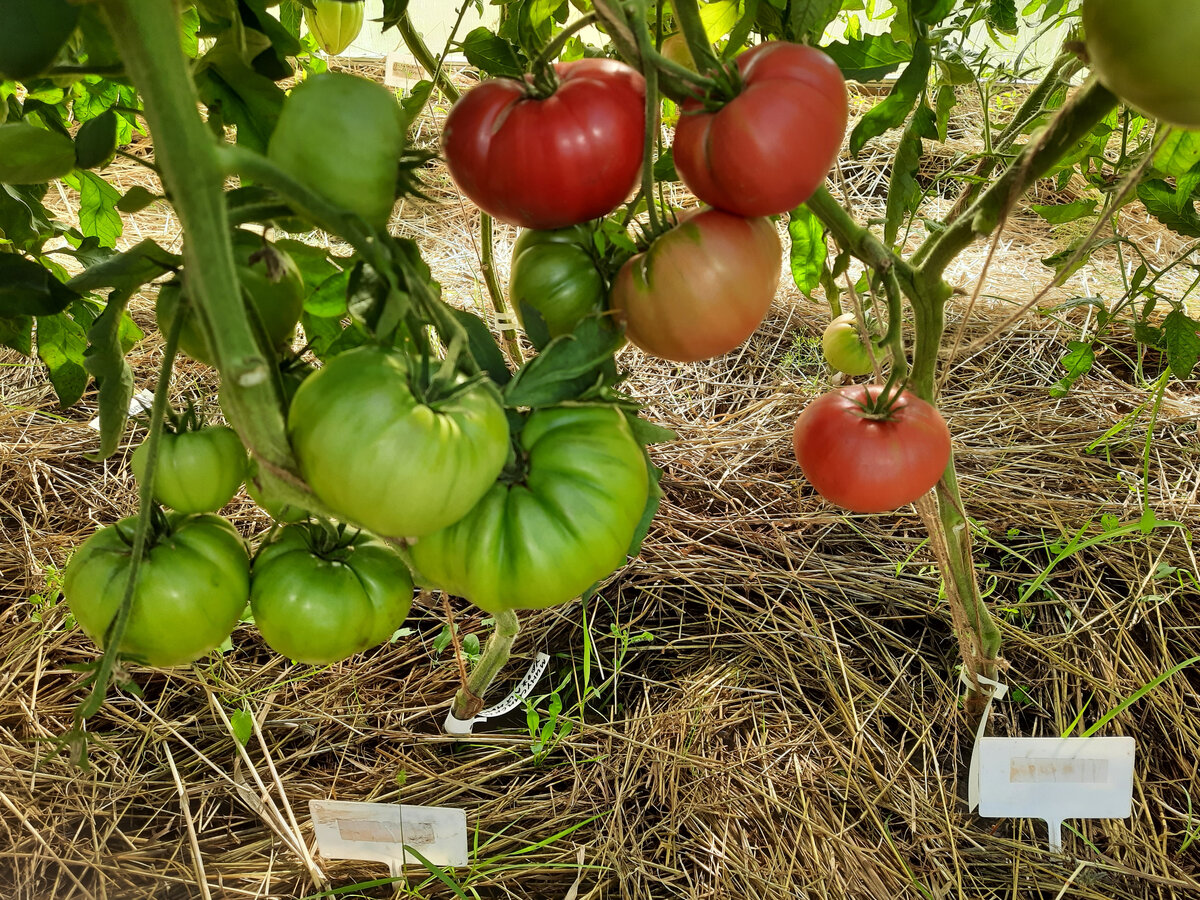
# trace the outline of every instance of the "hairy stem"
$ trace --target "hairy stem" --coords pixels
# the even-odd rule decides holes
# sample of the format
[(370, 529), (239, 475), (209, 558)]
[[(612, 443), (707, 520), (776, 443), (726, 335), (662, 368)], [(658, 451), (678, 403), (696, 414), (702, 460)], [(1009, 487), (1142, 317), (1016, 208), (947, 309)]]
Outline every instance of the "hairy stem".
[[(480, 229), (481, 249), (481, 271), (493, 308), (499, 317), (508, 320), (509, 307), (495, 270), (494, 255), (493, 218), (485, 213), (481, 213)], [(524, 358), (521, 350), (517, 333), (511, 326), (505, 325), (501, 331), (507, 354), (511, 362), (518, 366), (524, 364)]]
[(509, 659), (513, 643), (520, 630), (519, 619), (514, 610), (502, 610), (494, 615), (495, 629), (486, 642), (481, 656), (465, 687), (456, 694), (452, 707), (452, 715), (459, 720), (473, 719), (484, 707), (484, 696), (492, 682)]

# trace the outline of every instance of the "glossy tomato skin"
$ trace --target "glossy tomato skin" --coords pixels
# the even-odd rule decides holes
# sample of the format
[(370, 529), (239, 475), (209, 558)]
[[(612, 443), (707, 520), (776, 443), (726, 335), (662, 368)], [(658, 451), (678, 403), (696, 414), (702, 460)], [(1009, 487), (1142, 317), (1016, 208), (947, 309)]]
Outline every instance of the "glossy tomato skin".
[(874, 369), (870, 355), (860, 338), (854, 314), (848, 313), (834, 318), (826, 328), (822, 336), (822, 350), (828, 364), (834, 369), (850, 376), (860, 376), (870, 374)]
[(1191, 130), (1200, 128), (1200, 5), (1191, 0), (1085, 0), (1082, 10), (1087, 51), (1092, 67), (1103, 84), (1129, 104), (1168, 123)]
[(627, 199), (640, 177), (644, 123), (645, 82), (640, 73), (619, 61), (603, 59), (583, 59), (556, 65), (560, 87), (545, 100), (530, 96), (525, 82), (509, 79), (489, 79), (466, 93), (452, 108), (443, 131), (442, 146), (448, 169), (463, 193), (484, 211), (505, 222), (536, 230), (559, 229), (605, 215)]
[(770, 306), (778, 286), (783, 249), (773, 223), (767, 218), (748, 219), (708, 208), (681, 221), (679, 225), (657, 238), (647, 252), (629, 259), (615, 277), (609, 301), (619, 320), (624, 322), (628, 339), (648, 354), (673, 361), (692, 362), (722, 355), (739, 346), (758, 327)]
[(601, 312), (607, 295), (605, 281), (591, 254), (592, 232), (587, 226), (578, 225), (569, 228), (547, 231), (524, 230), (514, 244), (509, 286), (510, 300), (520, 322), (538, 349), (552, 338), (572, 332), (584, 317)]
[(318, 498), (343, 518), (386, 537), (415, 537), (441, 529), (465, 515), (491, 486), (507, 461), (510, 441), (506, 416), (497, 396), (484, 385), (477, 385), (433, 407), (421, 402), (413, 393), (409, 360), (397, 351), (365, 345), (335, 357), (300, 385), (288, 413), (288, 432), (303, 476)]
[(794, 426), (794, 451), (804, 475), (823, 498), (852, 512), (873, 513), (895, 510), (920, 498), (938, 482), (950, 461), (951, 443), (948, 427), (935, 407), (905, 390), (896, 401), (890, 420), (882, 421), (866, 418), (857, 404), (879, 395), (881, 385), (853, 385), (827, 393), (807, 405)]
[[(260, 237), (242, 229), (236, 229), (232, 237), (235, 261), (240, 285), (249, 299), (271, 349), (276, 350), (290, 345), (303, 309), (305, 290), (302, 276), (296, 264), (288, 254), (272, 246), (266, 247)], [(181, 328), (179, 344), (181, 350), (193, 359), (214, 366), (217, 359), (195, 314), (189, 310)], [(170, 282), (160, 287), (156, 305), (156, 322), (164, 334), (170, 331), (187, 288), (185, 283)]]
[(304, 20), (309, 31), (325, 53), (332, 56), (340, 54), (359, 36), (364, 20), (365, 2), (342, 2), (342, 0), (315, 0), (315, 9), (304, 8)]
[(289, 94), (269, 142), (268, 156), (287, 173), (324, 198), (376, 226), (385, 227), (395, 202), (399, 158), (403, 154), (406, 130), (400, 106), (392, 92), (379, 83), (342, 72), (327, 72), (309, 77)]
[(408, 614), (413, 596), (413, 585), (408, 569), (398, 554), (381, 541), (361, 532), (345, 546), (321, 547), (320, 536), (306, 526), (291, 525), (281, 529), (276, 539), (260, 550), (252, 568), (251, 605), (256, 625), (270, 648), (296, 661), (313, 664), (325, 664), (341, 660), (389, 639)]
[(817, 48), (772, 40), (743, 52), (736, 60), (745, 85), (739, 94), (714, 113), (705, 111), (700, 100), (685, 101), (673, 144), (674, 163), (682, 181), (705, 203), (741, 216), (766, 216), (797, 208), (821, 185), (839, 154), (848, 119), (848, 96), (843, 78), (836, 64)]
[(544, 409), (531, 413), (519, 438), (527, 463), (525, 477), (514, 483), (497, 482), (469, 514), (450, 527), (420, 539), (410, 547), (414, 566), (426, 584), (465, 598), (487, 612), (519, 608), (542, 608), (567, 602), (623, 564), (646, 506), (649, 480), (644, 454), (620, 411), (608, 406), (579, 406)]
[[(232, 631), (249, 601), (249, 562), (244, 544), (229, 521), (213, 515), (185, 516), (173, 514), (168, 517), (168, 530), (150, 547), (140, 567), (127, 628), (120, 647), (121, 653), (155, 667), (190, 664), (219, 646)], [(131, 547), (137, 519), (132, 516), (98, 532), (81, 545), (67, 566), (62, 590), (72, 612), (84, 632), (99, 645), (121, 604), (132, 556)]]
[[(183, 514), (214, 512), (227, 504), (241, 485), (247, 473), (247, 453), (235, 431), (227, 426), (209, 426), (197, 430), (161, 434), (155, 479), (154, 497), (159, 502)], [(144, 479), (148, 458), (148, 442), (142, 442), (131, 457), (131, 468), (139, 482)]]

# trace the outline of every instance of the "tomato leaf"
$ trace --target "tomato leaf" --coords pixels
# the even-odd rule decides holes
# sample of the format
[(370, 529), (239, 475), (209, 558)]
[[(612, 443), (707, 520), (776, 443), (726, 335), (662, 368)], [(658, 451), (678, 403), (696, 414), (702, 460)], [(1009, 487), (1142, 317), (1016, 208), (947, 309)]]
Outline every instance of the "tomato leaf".
[(164, 199), (142, 186), (134, 185), (115, 203), (115, 208), (118, 212), (130, 215), (138, 213), (159, 200)]
[(33, 318), (29, 316), (17, 316), (15, 317), (0, 317), (0, 346), (8, 347), (27, 357), (32, 354), (32, 338)]
[(98, 168), (112, 158), (117, 146), (117, 116), (111, 109), (96, 117), (85, 121), (78, 131), (75, 140), (76, 166), (82, 169)]
[(62, 408), (69, 407), (79, 400), (88, 385), (88, 373), (84, 365), (84, 355), (87, 345), (87, 335), (81, 327), (64, 312), (51, 316), (39, 317), (37, 323), (37, 355), (46, 367), (48, 375)]
[(556, 405), (579, 398), (598, 385), (615, 383), (617, 377), (613, 355), (624, 343), (624, 337), (602, 317), (594, 316), (583, 319), (572, 334), (559, 336), (550, 342), (541, 353), (519, 370), (503, 391), (505, 406), (534, 408)]
[(635, 530), (627, 556), (636, 557), (640, 552), (641, 547), (657, 512), (663, 493), (660, 482), (663, 471), (654, 465), (647, 453), (646, 458), (647, 471), (649, 476), (649, 488), (646, 506), (642, 517)]
[(1200, 217), (1197, 213), (1191, 194), (1180, 192), (1162, 180), (1153, 179), (1140, 183), (1137, 187), (1137, 194), (1149, 213), (1170, 230), (1187, 237), (1200, 237)]
[(1093, 367), (1095, 360), (1095, 352), (1092, 344), (1079, 341), (1070, 341), (1068, 345), (1068, 349), (1061, 360), (1061, 365), (1067, 370), (1067, 374), (1052, 387), (1049, 392), (1051, 397), (1058, 398), (1066, 396), (1073, 384)]
[(493, 77), (521, 78), (525, 70), (525, 58), (513, 45), (485, 27), (481, 26), (469, 32), (459, 45), (470, 65)]
[(1200, 356), (1200, 323), (1192, 319), (1182, 310), (1176, 309), (1167, 316), (1163, 323), (1162, 330), (1169, 363), (1173, 374), (1182, 381), (1190, 378)]
[[(790, 6), (789, 24), (790, 28), (790, 40), (798, 42), (819, 42), (829, 24), (836, 18), (842, 7), (842, 0), (793, 0)], [(736, 8), (737, 4), (731, 4)]]
[(936, 115), (923, 102), (917, 108), (904, 132), (897, 150), (889, 183), (886, 206), (884, 236), (887, 244), (894, 244), (907, 214), (917, 211), (924, 194), (923, 189), (917, 180), (923, 148), (922, 138), (933, 139), (937, 137)]
[(107, 287), (115, 288), (131, 294), (144, 284), (181, 267), (183, 262), (182, 257), (168, 252), (151, 240), (147, 238), (123, 253), (113, 255), (103, 261), (91, 266), (68, 282), (68, 287), (80, 293), (85, 293)]
[(47, 190), (46, 185), (21, 186), (0, 184), (0, 233), (19, 250), (36, 253), (44, 242), (58, 234), (61, 230), (51, 219), (41, 201)]
[(127, 420), (130, 400), (133, 394), (133, 376), (131, 368), (126, 360), (122, 337), (122, 327), (131, 293), (124, 291), (112, 291), (104, 310), (91, 326), (87, 336), (89, 345), (84, 354), (84, 366), (96, 380), (99, 393), (100, 447), (97, 453), (88, 457), (94, 460), (106, 459), (117, 450)]
[(989, 0), (986, 17), (989, 25), (999, 31), (1012, 36), (1018, 33), (1018, 24), (1015, 0)]
[(1185, 131), (1176, 129), (1165, 139), (1155, 155), (1154, 167), (1164, 175), (1176, 178), (1183, 177), (1200, 162), (1200, 132)]
[(913, 50), (909, 45), (898, 42), (888, 34), (867, 36), (846, 43), (834, 42), (822, 48), (838, 65), (847, 79), (862, 82), (867, 82), (879, 80), (913, 58)]
[(932, 61), (929, 45), (923, 39), (914, 46), (912, 60), (894, 84), (888, 97), (871, 109), (858, 123), (851, 134), (849, 150), (856, 157), (868, 141), (902, 124), (916, 104), (927, 81)]
[(75, 166), (75, 147), (69, 137), (28, 124), (21, 122), (0, 125), (0, 181), (9, 184), (30, 184), (48, 182), (68, 174)]
[(245, 747), (253, 733), (253, 715), (244, 707), (236, 710), (229, 718), (233, 736), (238, 743)]
[(1097, 199), (1082, 199), (1067, 204), (1049, 205), (1032, 204), (1031, 208), (1039, 216), (1051, 224), (1065, 224), (1088, 216), (1094, 213), (1098, 204)]
[[(221, 134), (225, 125), (237, 125), (237, 140), (239, 144), (264, 153), (285, 99), (284, 91), (270, 78), (254, 70), (244, 57), (243, 50), (235, 40), (233, 30), (223, 34), (197, 64), (195, 79), (200, 98), (209, 111), (209, 126), (214, 133)], [(262, 34), (257, 34), (262, 50), (269, 45)]]
[(797, 288), (811, 300), (813, 290), (820, 285), (828, 250), (823, 223), (803, 205), (790, 212), (788, 228), (791, 244), (789, 257), (792, 275)]
[(14, 254), (0, 254), (0, 317), (10, 318), (21, 316), (51, 316), (62, 312), (80, 296), (57, 279), (43, 266), (25, 257)]
[(80, 195), (79, 221), (80, 229), (85, 236), (96, 238), (103, 247), (115, 247), (116, 241), (123, 232), (123, 222), (115, 207), (121, 198), (120, 193), (101, 177), (93, 172), (82, 170), (65, 180), (77, 182)]
[(480, 317), (468, 311), (455, 308), (451, 308), (452, 313), (467, 332), (469, 351), (476, 362), (489, 376), (494, 383), (502, 387), (510, 382), (512, 378), (506, 359), (489, 327)]

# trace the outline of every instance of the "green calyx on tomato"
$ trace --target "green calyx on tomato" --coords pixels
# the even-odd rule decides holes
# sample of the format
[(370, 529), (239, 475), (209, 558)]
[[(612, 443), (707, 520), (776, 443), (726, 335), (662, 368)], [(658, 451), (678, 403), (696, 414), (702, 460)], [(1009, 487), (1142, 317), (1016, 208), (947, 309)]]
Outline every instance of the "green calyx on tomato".
[[(225, 506), (235, 494), (246, 476), (248, 463), (247, 454), (236, 432), (228, 426), (201, 426), (191, 409), (181, 417), (176, 417), (174, 427), (178, 430), (164, 430), (160, 437), (153, 495), (157, 501), (183, 514), (213, 512)], [(143, 481), (149, 461), (149, 444), (145, 441), (134, 451), (130, 466), (139, 482)]]
[(423, 364), (395, 350), (366, 345), (335, 356), (299, 387), (288, 414), (288, 433), (303, 476), (317, 497), (340, 517), (387, 537), (416, 537), (441, 529), (466, 514), (491, 486), (507, 461), (510, 441), (506, 414), (494, 389), (485, 381), (460, 382), (448, 396), (427, 397), (417, 382)]
[[(218, 647), (235, 628), (249, 600), (249, 561), (243, 541), (228, 521), (216, 515), (185, 516), (176, 512), (163, 520), (151, 536), (139, 568), (127, 625), (119, 647), (121, 654), (156, 667), (189, 664)], [(85, 633), (101, 647), (121, 604), (132, 560), (132, 542), (138, 519), (131, 517), (98, 531), (81, 545), (70, 560), (64, 576), (63, 592), (72, 613)]]
[(314, 664), (325, 664), (341, 660), (389, 639), (408, 614), (413, 598), (413, 583), (406, 565), (397, 553), (381, 541), (365, 533), (323, 524), (285, 526), (273, 541), (260, 549), (254, 562), (251, 586), (251, 605), (257, 627), (271, 648), (295, 661)]
[(752, 334), (767, 313), (777, 289), (781, 270), (782, 246), (774, 225), (768, 218), (747, 219), (711, 208), (684, 217), (678, 225), (653, 241), (648, 251), (633, 257), (623, 265), (613, 282), (610, 302), (620, 321), (624, 322), (628, 339), (649, 355), (680, 362), (692, 362), (719, 356), (736, 348)]
[(410, 548), (413, 566), (428, 585), (465, 598), (485, 611), (556, 606), (574, 598), (623, 564), (647, 504), (649, 477), (644, 452), (632, 434), (623, 414), (615, 407), (581, 405), (542, 409), (530, 413), (518, 438), (521, 465), (515, 481), (497, 481), (470, 512), (448, 528), (418, 539)]
[(1084, 0), (1082, 12), (1087, 52), (1093, 69), (1101, 82), (1120, 98), (1136, 108), (1167, 123), (1191, 130), (1200, 129), (1200, 5), (1190, 0)]
[(335, 56), (341, 53), (359, 36), (364, 20), (365, 2), (345, 2), (345, 0), (315, 0), (313, 9), (304, 8), (304, 18), (307, 28), (326, 55)]
[(532, 94), (532, 80), (489, 79), (464, 94), (450, 110), (442, 135), (443, 154), (453, 179), (468, 198), (498, 220), (536, 230), (557, 229), (605, 216), (628, 198), (640, 178), (645, 117), (645, 80), (634, 68), (615, 60), (588, 58), (557, 64), (558, 87), (546, 98)]
[(847, 313), (833, 319), (822, 334), (822, 350), (827, 363), (835, 370), (854, 377), (866, 375), (874, 371), (874, 367), (870, 353), (860, 337), (854, 313)]
[(801, 469), (816, 491), (828, 501), (856, 513), (889, 512), (917, 500), (937, 484), (950, 461), (951, 440), (947, 425), (935, 407), (906, 390), (886, 399), (881, 385), (852, 385), (825, 394), (808, 404), (794, 426), (794, 452)]
[(400, 159), (404, 151), (406, 127), (402, 111), (393, 93), (381, 84), (346, 73), (328, 72), (311, 76), (292, 91), (284, 106), (268, 145), (268, 157), (299, 182), (332, 203), (378, 227), (385, 227), (395, 202)]
[[(239, 281), (253, 313), (253, 322), (270, 349), (277, 353), (290, 345), (303, 308), (305, 289), (300, 271), (289, 255), (263, 240), (260, 236), (242, 229), (236, 229), (232, 240)], [(216, 360), (208, 338), (197, 314), (187, 305), (186, 273), (182, 282), (169, 282), (160, 287), (156, 305), (156, 318), (161, 332), (168, 333), (183, 304), (183, 313), (186, 317), (180, 333), (180, 349), (189, 356), (208, 365), (215, 365)]]
[(742, 80), (738, 94), (716, 110), (706, 110), (704, 99), (685, 100), (673, 143), (673, 159), (680, 178), (701, 201), (740, 216), (766, 216), (790, 211), (808, 199), (825, 179), (839, 153), (847, 125), (849, 108), (846, 84), (836, 63), (821, 51), (811, 46), (770, 40), (741, 53), (735, 61)]
[(523, 230), (513, 246), (509, 288), (510, 300), (518, 319), (538, 350), (555, 337), (571, 333), (583, 318), (603, 311), (607, 294), (607, 284), (594, 259), (593, 229), (585, 224), (549, 231)]
[(26, 80), (41, 73), (50, 67), (79, 22), (80, 6), (64, 0), (0, 0), (0, 79)]

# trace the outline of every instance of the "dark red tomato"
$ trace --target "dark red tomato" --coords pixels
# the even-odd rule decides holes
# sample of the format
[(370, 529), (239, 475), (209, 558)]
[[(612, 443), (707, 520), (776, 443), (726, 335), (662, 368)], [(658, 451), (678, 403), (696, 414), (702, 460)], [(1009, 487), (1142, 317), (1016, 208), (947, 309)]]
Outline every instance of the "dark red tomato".
[(605, 59), (583, 59), (556, 65), (560, 85), (552, 95), (541, 100), (530, 93), (529, 83), (511, 79), (488, 80), (469, 91), (453, 106), (444, 126), (442, 145), (449, 170), (462, 192), (482, 209), (501, 221), (537, 230), (559, 229), (605, 215), (626, 200), (638, 181), (641, 169), (644, 123), (645, 82), (641, 74), (621, 62)]
[(821, 185), (837, 157), (847, 126), (848, 100), (845, 82), (837, 65), (821, 51), (808, 46), (778, 41), (764, 43), (742, 53), (736, 61), (744, 83), (741, 92), (717, 111), (706, 113), (701, 100), (685, 100), (673, 147), (674, 164), (683, 182), (706, 204), (743, 216), (775, 215), (798, 207)]
[(920, 498), (939, 481), (950, 459), (951, 441), (947, 425), (935, 407), (908, 391), (901, 392), (887, 418), (873, 418), (860, 406), (883, 391), (881, 385), (853, 385), (827, 393), (810, 403), (799, 416), (794, 429), (794, 451), (803, 473), (820, 495), (830, 502), (854, 512), (871, 513), (895, 510)]
[(614, 280), (610, 303), (625, 326), (628, 339), (650, 355), (679, 362), (697, 361), (725, 354), (746, 340), (762, 321), (775, 295), (780, 275), (782, 247), (774, 225), (766, 218), (747, 219), (710, 208), (688, 217), (654, 241), (649, 250), (627, 261)]

